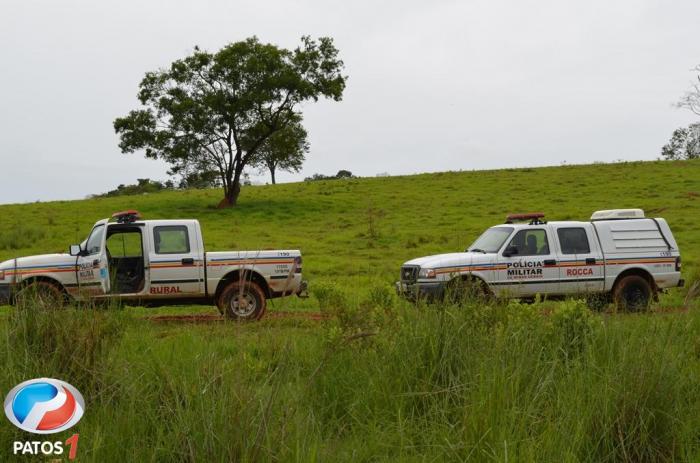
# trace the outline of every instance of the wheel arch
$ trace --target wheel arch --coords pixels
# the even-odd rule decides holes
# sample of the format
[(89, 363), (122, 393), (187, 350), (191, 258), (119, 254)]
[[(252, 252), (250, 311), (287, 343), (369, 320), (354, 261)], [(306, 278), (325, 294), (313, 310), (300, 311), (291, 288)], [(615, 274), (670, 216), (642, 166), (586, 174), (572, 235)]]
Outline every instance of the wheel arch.
[(478, 273), (459, 273), (461, 274), (456, 274), (446, 283), (453, 284), (458, 281), (462, 283), (470, 282), (471, 283), (476, 283), (480, 285), (487, 290), (490, 294), (494, 294), (493, 290), (482, 275)]
[(265, 279), (260, 273), (254, 270), (246, 269), (237, 269), (229, 272), (222, 277), (217, 285), (213, 299), (217, 300), (225, 288), (230, 282), (237, 281), (250, 281), (254, 282), (260, 286), (264, 293), (266, 298), (271, 298), (271, 291), (267, 281)]
[(658, 288), (654, 279), (649, 271), (643, 268), (639, 267), (635, 267), (626, 269), (619, 274), (617, 276), (611, 288), (611, 292), (614, 292), (619, 282), (624, 278), (628, 276), (634, 275), (639, 276), (643, 278), (648, 282), (654, 293), (658, 292)]
[(56, 279), (48, 276), (42, 275), (32, 276), (17, 282), (14, 291), (15, 295), (19, 291), (20, 291), (34, 283), (43, 282), (51, 284), (59, 289), (63, 294), (67, 298), (72, 298), (71, 294), (67, 290), (63, 283)]

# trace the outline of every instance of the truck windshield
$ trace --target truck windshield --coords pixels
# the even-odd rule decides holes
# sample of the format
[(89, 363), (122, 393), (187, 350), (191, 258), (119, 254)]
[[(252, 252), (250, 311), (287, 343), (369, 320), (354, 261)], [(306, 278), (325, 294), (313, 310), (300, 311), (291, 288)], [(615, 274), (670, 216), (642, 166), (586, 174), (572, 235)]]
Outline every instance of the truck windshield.
[(92, 231), (88, 239), (84, 242), (85, 244), (84, 246), (81, 242), (81, 247), (86, 251), (87, 255), (91, 255), (99, 253), (101, 250), (102, 241), (102, 237), (104, 233), (104, 226), (101, 224), (95, 227)]
[(511, 227), (493, 227), (485, 231), (466, 251), (473, 252), (494, 253), (498, 251), (514, 229)]

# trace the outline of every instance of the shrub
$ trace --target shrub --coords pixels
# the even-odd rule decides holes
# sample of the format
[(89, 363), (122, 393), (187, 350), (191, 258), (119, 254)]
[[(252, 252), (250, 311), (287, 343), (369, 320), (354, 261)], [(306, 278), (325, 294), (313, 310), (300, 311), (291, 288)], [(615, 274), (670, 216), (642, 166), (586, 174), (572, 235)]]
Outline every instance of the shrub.
[(385, 285), (379, 285), (371, 288), (370, 290), (368, 302), (372, 305), (386, 310), (393, 307), (396, 299), (394, 291), (389, 287)]
[(320, 282), (312, 286), (311, 291), (318, 301), (321, 311), (328, 311), (332, 312), (337, 309), (345, 307), (347, 304), (347, 299), (345, 294), (335, 283), (328, 283)]
[(551, 330), (560, 354), (566, 359), (570, 359), (575, 357), (581, 353), (586, 347), (592, 334), (596, 327), (600, 325), (599, 321), (592, 313), (585, 301), (577, 300), (567, 300), (557, 306), (551, 316)]

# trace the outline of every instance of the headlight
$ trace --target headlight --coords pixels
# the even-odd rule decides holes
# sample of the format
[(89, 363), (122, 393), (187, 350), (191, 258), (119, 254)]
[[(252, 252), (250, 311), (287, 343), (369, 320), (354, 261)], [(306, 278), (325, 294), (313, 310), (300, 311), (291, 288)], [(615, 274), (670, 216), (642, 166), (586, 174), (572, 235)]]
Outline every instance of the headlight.
[(426, 279), (431, 279), (436, 277), (436, 273), (434, 269), (425, 268), (421, 268), (419, 272), (419, 278)]

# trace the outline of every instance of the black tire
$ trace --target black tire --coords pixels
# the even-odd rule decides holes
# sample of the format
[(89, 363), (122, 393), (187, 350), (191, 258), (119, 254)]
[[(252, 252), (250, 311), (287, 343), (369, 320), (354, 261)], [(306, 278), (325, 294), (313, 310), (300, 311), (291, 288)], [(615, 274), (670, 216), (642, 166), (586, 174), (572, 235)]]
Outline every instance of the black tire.
[(45, 281), (35, 281), (24, 287), (18, 292), (15, 298), (15, 304), (19, 307), (29, 307), (50, 310), (61, 309), (65, 307), (67, 302), (66, 295), (58, 285)]
[(266, 297), (259, 285), (251, 281), (235, 281), (228, 284), (224, 289), (218, 299), (217, 304), (220, 311), (226, 318), (234, 320), (259, 320), (264, 314), (266, 310)]
[(484, 302), (488, 302), (494, 297), (487, 284), (482, 280), (478, 278), (454, 278), (446, 287), (444, 297), (445, 302), (455, 304), (459, 304), (472, 301)]
[(619, 280), (615, 286), (612, 293), (613, 301), (619, 310), (633, 312), (646, 310), (654, 296), (654, 290), (646, 279), (637, 275), (629, 275)]

